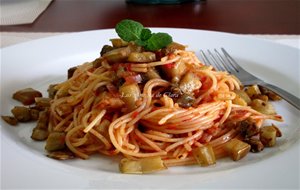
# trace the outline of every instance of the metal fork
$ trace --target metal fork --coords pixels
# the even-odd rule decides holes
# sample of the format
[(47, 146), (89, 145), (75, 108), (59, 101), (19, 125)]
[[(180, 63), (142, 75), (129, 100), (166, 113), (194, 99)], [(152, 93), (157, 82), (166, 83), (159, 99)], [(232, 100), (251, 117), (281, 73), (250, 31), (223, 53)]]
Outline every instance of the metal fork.
[(207, 50), (207, 55), (203, 50), (199, 50), (205, 64), (214, 66), (217, 70), (225, 70), (229, 72), (230, 74), (234, 75), (240, 80), (242, 84), (246, 86), (256, 84), (260, 86), (264, 87), (272, 91), (280, 96), (288, 102), (299, 110), (300, 110), (300, 99), (292, 94), (278, 87), (271, 84), (269, 84), (258, 78), (245, 70), (240, 66), (238, 64), (229, 54), (224, 48), (221, 48), (223, 55), (217, 51), (219, 50), (214, 49), (214, 52)]

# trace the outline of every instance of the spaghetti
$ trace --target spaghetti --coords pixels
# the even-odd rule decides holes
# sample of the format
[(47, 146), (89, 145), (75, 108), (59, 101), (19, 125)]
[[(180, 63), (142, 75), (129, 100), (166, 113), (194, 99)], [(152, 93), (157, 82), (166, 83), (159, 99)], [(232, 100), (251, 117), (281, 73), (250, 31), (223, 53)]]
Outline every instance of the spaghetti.
[[(241, 136), (235, 124), (241, 121), (250, 120), (260, 128), (266, 119), (281, 121), (281, 117), (275, 114), (267, 115), (259, 112), (248, 106), (238, 105), (232, 102), (236, 97), (235, 91), (242, 88), (241, 84), (237, 79), (226, 72), (216, 71), (213, 67), (202, 64), (193, 52), (184, 50), (176, 50), (166, 53), (155, 61), (144, 63), (135, 63), (119, 62), (111, 64), (103, 58), (100, 65), (95, 66), (95, 62), (87, 62), (77, 67), (72, 77), (56, 86), (57, 93), (51, 104), (50, 111), (49, 131), (58, 131), (66, 133), (65, 141), (68, 148), (77, 156), (83, 159), (88, 159), (90, 154), (101, 153), (108, 155), (122, 154), (125, 158), (136, 159), (159, 156), (166, 166), (173, 166), (195, 164), (196, 160), (193, 155), (192, 150), (209, 143), (213, 148), (217, 158), (224, 156), (223, 145), (231, 139)], [(161, 70), (164, 76), (143, 79), (143, 75), (152, 69)], [(188, 93), (182, 92), (187, 89), (193, 98), (189, 105), (182, 105), (177, 101)], [(138, 87), (138, 91), (126, 94), (119, 90), (125, 85), (134, 85)], [(197, 82), (183, 81), (188, 72)], [(133, 97), (130, 96), (135, 96), (134, 105), (129, 105), (127, 101)], [(124, 79), (122, 84), (116, 84), (120, 79)], [(183, 72), (179, 70), (184, 67)], [(179, 92), (174, 90), (174, 86)]]

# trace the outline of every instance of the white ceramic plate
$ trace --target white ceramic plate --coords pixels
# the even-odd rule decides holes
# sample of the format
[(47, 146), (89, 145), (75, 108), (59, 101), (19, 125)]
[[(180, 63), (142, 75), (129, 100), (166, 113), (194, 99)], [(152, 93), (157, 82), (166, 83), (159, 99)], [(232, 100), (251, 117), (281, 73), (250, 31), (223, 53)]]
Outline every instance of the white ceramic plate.
[[(299, 188), (299, 136), (300, 112), (285, 102), (285, 100), (275, 104), (278, 113), (282, 115), (285, 121), (278, 124), (283, 133), (275, 148), (267, 148), (260, 154), (251, 154), (238, 162), (234, 162), (228, 159), (219, 160), (217, 165), (205, 168), (196, 166), (174, 167), (159, 173), (144, 175), (130, 175), (120, 174), (118, 170), (118, 163), (113, 159), (103, 156), (94, 156), (89, 160), (57, 161), (46, 157), (43, 148), (43, 143), (32, 142), (30, 136), (34, 123), (22, 124), (17, 127), (9, 126), (1, 120), (1, 167), (1, 179), (3, 188), (70, 188), (74, 189), (93, 188), (127, 188), (131, 189), (152, 188), (178, 188), (182, 189), (217, 188)], [(46, 90), (49, 84), (64, 80), (68, 68), (94, 59), (99, 56), (99, 52), (102, 46), (109, 43), (108, 39), (117, 37), (114, 30), (98, 30), (57, 36), (28, 42), (5, 48), (1, 50), (1, 115), (10, 114), (10, 109), (18, 103), (10, 98), (13, 92), (24, 87), (32, 87), (42, 91), (46, 96)], [(299, 49), (289, 47), (254, 38), (225, 33), (197, 30), (158, 28), (153, 28), (154, 31), (169, 32), (175, 41), (188, 45), (190, 50), (208, 49), (224, 47), (244, 68), (268, 82), (279, 86), (300, 97), (299, 82), (300, 65), (299, 58), (300, 53)]]

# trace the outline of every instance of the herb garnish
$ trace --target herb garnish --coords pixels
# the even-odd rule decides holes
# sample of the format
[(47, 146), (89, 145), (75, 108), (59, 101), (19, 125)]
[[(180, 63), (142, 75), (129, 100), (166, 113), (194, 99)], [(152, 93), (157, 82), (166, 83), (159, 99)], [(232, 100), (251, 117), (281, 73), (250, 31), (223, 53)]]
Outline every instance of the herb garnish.
[(150, 29), (146, 28), (140, 23), (133, 20), (127, 19), (121, 21), (116, 25), (115, 29), (117, 33), (121, 39), (128, 42), (132, 41), (139, 45), (144, 47), (146, 50), (155, 51), (165, 47), (171, 43), (172, 42), (172, 38), (169, 34), (165, 33), (152, 33)]

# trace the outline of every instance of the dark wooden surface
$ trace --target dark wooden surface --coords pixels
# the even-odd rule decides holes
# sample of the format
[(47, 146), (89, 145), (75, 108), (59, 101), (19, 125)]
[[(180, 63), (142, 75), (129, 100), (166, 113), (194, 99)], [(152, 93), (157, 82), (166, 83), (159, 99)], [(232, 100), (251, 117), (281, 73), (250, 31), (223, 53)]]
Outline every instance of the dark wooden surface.
[(166, 27), (189, 28), (248, 34), (300, 34), (300, 0), (214, 0), (198, 1), (174, 5), (145, 5), (126, 3), (125, 0), (54, 0), (33, 24), (10, 26), (0, 26), (1, 31), (38, 32), (70, 32), (109, 28), (113, 28), (117, 22), (125, 18), (129, 18), (139, 21), (148, 27)]

